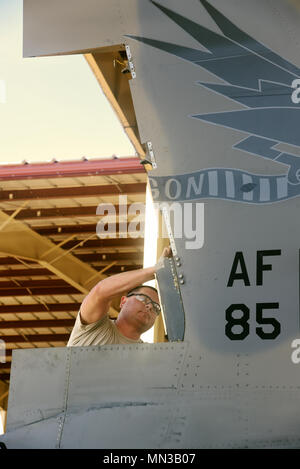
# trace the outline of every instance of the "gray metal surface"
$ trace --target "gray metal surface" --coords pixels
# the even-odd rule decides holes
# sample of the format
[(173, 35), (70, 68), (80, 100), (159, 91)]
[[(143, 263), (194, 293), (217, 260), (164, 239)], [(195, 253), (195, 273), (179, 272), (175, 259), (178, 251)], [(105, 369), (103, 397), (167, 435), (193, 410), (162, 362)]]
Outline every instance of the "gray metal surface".
[[(7, 430), (4, 440), (8, 447), (69, 448), (144, 447), (146, 437), (150, 447), (159, 447), (170, 432), (168, 423), (172, 416), (179, 385), (181, 366), (185, 357), (186, 344), (182, 343), (173, 344), (117, 345), (98, 347), (74, 347), (44, 350), (13, 351), (14, 364), (9, 399)], [(29, 362), (30, 370), (25, 380), (22, 370), (26, 369)], [(45, 370), (45, 362), (50, 367)], [(54, 407), (53, 403), (59, 404)]]
[[(14, 367), (10, 392), (6, 434), (1, 438), (9, 448), (227, 448), (300, 447), (300, 413), (295, 411), (300, 405), (299, 386), (290, 380), (288, 386), (289, 372), (269, 385), (268, 379), (260, 380), (260, 385), (254, 384), (257, 370), (252, 365), (248, 355), (233, 355), (221, 361), (217, 353), (213, 357), (203, 348), (194, 349), (186, 342), (174, 343), (93, 347), (76, 347), (44, 350), (42, 354), (36, 349), (14, 352)], [(29, 361), (32, 365), (29, 372), (30, 379), (24, 379), (22, 371)], [(225, 365), (228, 379), (223, 378), (221, 371)], [(45, 373), (45, 362), (52, 367)], [(53, 402), (60, 403), (59, 407), (53, 409)], [(266, 362), (260, 365), (265, 368), (270, 364)], [(53, 387), (53, 380), (61, 384)]]
[[(300, 366), (291, 361), (291, 342), (300, 336), (299, 291), (299, 227), (300, 191), (299, 168), (300, 146), (298, 126), (300, 105), (291, 99), (295, 92), (291, 82), (300, 77), (299, 10), (295, 3), (278, 0), (227, 0), (197, 1), (163, 0), (158, 3), (142, 0), (87, 0), (82, 8), (77, 0), (56, 1), (24, 0), (25, 55), (41, 55), (124, 43), (129, 44), (136, 76), (130, 83), (141, 139), (154, 145), (157, 167), (149, 173), (154, 201), (178, 202), (183, 212), (186, 202), (204, 203), (204, 242), (201, 248), (188, 248), (188, 236), (171, 239), (182, 262), (185, 283), (179, 286), (185, 315), (184, 344), (162, 344), (159, 350), (143, 344), (136, 349), (64, 350), (59, 364), (49, 408), (42, 390), (52, 371), (44, 372), (41, 392), (36, 388), (43, 362), (32, 367), (33, 356), (42, 352), (31, 351), (17, 352), (14, 359), (7, 440), (12, 446), (28, 445), (73, 447), (141, 447), (299, 447), (300, 427)], [(28, 428), (32, 429), (32, 440), (22, 443), (18, 436)], [(22, 384), (14, 370), (19, 369), (19, 359), (26, 370)], [(185, 348), (184, 361), (180, 357), (180, 346)], [(58, 420), (54, 435), (53, 418)]]
[(174, 260), (173, 258), (164, 259), (164, 268), (158, 270), (156, 275), (159, 291), (160, 302), (163, 312), (169, 342), (178, 341), (184, 341), (185, 325), (185, 315), (179, 288), (180, 283), (185, 281), (182, 279), (178, 278)]

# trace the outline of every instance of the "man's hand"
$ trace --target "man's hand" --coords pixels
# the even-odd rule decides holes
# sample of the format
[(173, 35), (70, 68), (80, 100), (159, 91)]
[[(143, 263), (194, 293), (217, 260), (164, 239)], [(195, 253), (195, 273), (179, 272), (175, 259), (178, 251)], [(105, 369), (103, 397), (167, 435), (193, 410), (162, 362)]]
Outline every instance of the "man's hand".
[(164, 248), (162, 253), (156, 265), (155, 266), (155, 271), (156, 271), (164, 267), (164, 260), (167, 256), (168, 258), (172, 257), (173, 254), (170, 246)]
[(154, 266), (142, 269), (125, 272), (108, 277), (98, 283), (83, 300), (80, 311), (82, 323), (88, 324), (93, 323), (99, 320), (107, 314), (112, 300), (122, 294), (145, 282), (155, 278), (154, 274), (159, 268), (163, 268), (165, 258), (173, 256), (170, 246), (164, 249), (158, 263)]

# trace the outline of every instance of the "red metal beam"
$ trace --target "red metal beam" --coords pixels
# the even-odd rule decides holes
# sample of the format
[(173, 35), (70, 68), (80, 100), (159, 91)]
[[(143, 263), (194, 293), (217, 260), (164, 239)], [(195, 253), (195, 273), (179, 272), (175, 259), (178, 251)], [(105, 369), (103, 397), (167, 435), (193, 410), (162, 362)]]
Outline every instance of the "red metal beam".
[(81, 256), (80, 258), (87, 263), (90, 255), (93, 262), (95, 256), (99, 263), (100, 260), (104, 264), (104, 260), (107, 265), (113, 261), (117, 261), (121, 264), (124, 263), (124, 265), (132, 263), (136, 263), (143, 264), (143, 253), (138, 252), (124, 253), (125, 252), (119, 253), (106, 253), (108, 254), (102, 253), (97, 254), (91, 253), (77, 254), (76, 250), (72, 251), (77, 257)]
[[(143, 267), (141, 263), (137, 262), (136, 264), (132, 265), (125, 264), (115, 265), (107, 269), (105, 273), (111, 275), (119, 273), (124, 271), (129, 271), (139, 269)], [(98, 271), (101, 271), (105, 265), (104, 260), (103, 262), (98, 254), (84, 254), (82, 255), (76, 255), (79, 259), (87, 262), (94, 263), (92, 264), (98, 263), (98, 265), (94, 265), (93, 268)], [(47, 269), (36, 269), (38, 271), (35, 275), (35, 269), (29, 269), (24, 271), (22, 276), (32, 277), (36, 275), (50, 275)], [(17, 261), (13, 259), (8, 258), (6, 261), (0, 262), (1, 265), (5, 264), (8, 265), (16, 265)], [(18, 277), (18, 270), (14, 271), (13, 270), (7, 271), (6, 270), (2, 272), (9, 272), (11, 273), (16, 272), (16, 275), (11, 275), (14, 277)], [(4, 277), (9, 277), (9, 275), (4, 275)], [(61, 287), (54, 287), (57, 288), (63, 288)], [(1, 296), (7, 296), (6, 294)], [(50, 292), (47, 293), (51, 294)]]
[[(0, 265), (24, 265), (16, 259), (12, 257), (0, 257)], [(37, 262), (26, 260), (26, 264), (37, 264)]]
[[(99, 238), (95, 239), (91, 239), (85, 242), (83, 237), (82, 241), (85, 248), (96, 249), (99, 254), (102, 254), (100, 250), (104, 251), (103, 253), (109, 255), (114, 253), (109, 253), (108, 249), (113, 248), (117, 249), (124, 248), (128, 249), (128, 255), (134, 252), (139, 248), (144, 248), (144, 238), (111, 238), (101, 239)], [(63, 245), (63, 249), (70, 249), (80, 241), (77, 236), (76, 239), (68, 242)], [(55, 244), (61, 241), (53, 241)]]
[[(95, 254), (88, 254), (90, 253), (82, 254), (77, 254), (77, 253), (73, 251), (73, 253), (77, 258), (86, 263), (98, 263), (98, 265), (102, 265), (103, 266), (108, 265), (110, 261), (106, 259), (105, 261), (103, 260), (101, 255)], [(134, 268), (138, 268), (137, 264), (141, 265), (143, 261), (143, 255), (136, 252), (136, 256), (131, 256), (133, 257), (126, 256), (128, 257), (124, 259), (120, 259), (120, 264), (126, 267), (124, 268), (126, 269), (131, 267)], [(117, 256), (115, 260), (119, 260)]]
[(47, 279), (45, 280), (29, 280), (7, 281), (0, 281), (0, 296), (3, 297), (11, 296), (36, 295), (48, 295), (63, 294), (82, 293), (74, 287), (67, 284), (64, 280), (58, 279)]
[[(21, 348), (18, 347), (14, 348), (9, 348), (11, 349), (6, 348), (5, 353), (6, 358), (12, 357), (12, 354), (13, 350), (24, 350), (24, 349), (26, 350), (27, 348)], [(42, 348), (44, 347), (39, 347)]]
[(106, 175), (123, 174), (146, 173), (145, 169), (140, 163), (141, 159), (134, 157), (127, 158), (104, 159), (77, 161), (72, 161), (44, 163), (34, 163), (18, 165), (0, 165), (0, 181), (30, 179), (40, 179), (62, 177), (76, 177), (94, 175)]
[[(90, 258), (92, 261), (100, 262), (104, 265), (108, 265), (114, 261), (119, 261), (121, 265), (123, 261), (124, 265), (142, 264), (143, 258), (143, 253), (121, 253), (99, 254), (91, 254), (87, 253), (81, 255), (83, 261), (88, 262)], [(53, 278), (48, 279), (38, 280), (22, 280), (22, 279), (6, 281), (0, 281), (0, 290), (5, 288), (26, 287), (24, 288), (39, 287), (45, 287), (68, 286), (68, 283), (61, 279)], [(30, 277), (43, 275), (48, 276), (55, 275), (47, 270), (49, 269), (18, 269), (16, 270), (0, 270), (0, 278), (15, 277), (23, 277), (25, 276)]]
[(5, 381), (9, 380), (10, 378), (10, 373), (1, 373), (0, 376), (0, 380)]
[(70, 286), (68, 287), (60, 287), (38, 288), (33, 287), (29, 289), (24, 288), (6, 289), (0, 291), (0, 297), (23, 296), (30, 296), (35, 295), (33, 296), (44, 295), (62, 295), (79, 294), (83, 293), (79, 291), (75, 288)]
[(61, 279), (60, 279), (54, 278), (56, 279), (34, 280), (29, 280), (7, 281), (1, 281), (0, 284), (0, 291), (3, 290), (11, 288), (35, 288), (44, 287), (48, 288), (57, 287), (64, 287), (68, 286), (68, 283)]
[[(100, 250), (104, 250), (106, 254), (110, 248), (116, 249), (123, 248), (127, 248), (131, 250), (135, 250), (135, 248), (143, 248), (144, 244), (144, 238), (114, 238), (100, 239), (98, 238), (94, 240), (88, 240), (84, 245), (97, 250), (100, 254)], [(58, 227), (54, 227), (48, 226), (35, 229), (35, 231), (44, 236), (48, 235), (77, 233), (96, 233), (96, 224), (86, 224), (82, 225), (60, 225), (61, 231), (58, 233)], [(21, 265), (23, 264), (12, 257), (8, 257), (0, 256), (0, 265)], [(76, 239), (65, 244), (63, 248), (68, 249), (73, 246), (69, 243), (77, 244), (80, 240)], [(27, 260), (26, 263), (31, 265), (33, 264), (37, 264), (36, 262)], [(61, 242), (60, 240), (53, 242), (57, 244)], [(49, 272), (49, 276), (53, 274)]]
[[(12, 269), (8, 270), (0, 270), (0, 278), (11, 278), (9, 277), (17, 278), (24, 277), (47, 276), (54, 276), (54, 274), (49, 272), (47, 269)], [(124, 259), (128, 261), (127, 263), (125, 262), (119, 265), (112, 266), (107, 272), (113, 273), (118, 273), (124, 270), (120, 268), (124, 266), (125, 270), (142, 268), (142, 257), (136, 258), (131, 261), (136, 263), (132, 264), (127, 264), (130, 262), (130, 258)], [(105, 262), (101, 260), (101, 256), (93, 254), (87, 254), (84, 256), (91, 256), (84, 258), (89, 260), (94, 263), (97, 262), (99, 267), (94, 267), (95, 269), (100, 271), (106, 264), (109, 264), (109, 262), (106, 258)], [(0, 309), (1, 311), (1, 304)]]
[(30, 304), (19, 305), (21, 304), (15, 305), (0, 305), (0, 314), (28, 313), (43, 312), (57, 312), (78, 311), (80, 307), (81, 303), (55, 303), (53, 304), (36, 304), (28, 305)]
[(6, 369), (10, 370), (11, 366), (11, 362), (8, 362), (4, 363), (0, 363), (0, 370), (5, 369)]
[(10, 270), (4, 269), (6, 270), (2, 269), (0, 271), (0, 278), (18, 277), (22, 277), (27, 276), (25, 277), (44, 276), (52, 276), (56, 275), (47, 270), (49, 269), (39, 268), (35, 268), (37, 269), (8, 269)]
[[(135, 262), (142, 263), (143, 261), (143, 253), (135, 252), (131, 252), (133, 253), (110, 253), (106, 254), (102, 253), (96, 254), (98, 261), (104, 261), (108, 264), (113, 261), (119, 261), (120, 263), (124, 262), (124, 264), (131, 262)], [(76, 250), (72, 252), (77, 256), (81, 256), (83, 261), (88, 262), (89, 255), (90, 256), (92, 256), (91, 259), (94, 259), (95, 254), (91, 253), (91, 254), (87, 253), (83, 254), (78, 254), (77, 255)]]
[(40, 320), (24, 320), (4, 321), (0, 321), (0, 330), (8, 329), (31, 328), (41, 328), (64, 327), (73, 327), (76, 319), (62, 319)]
[(47, 342), (67, 342), (70, 336), (70, 334), (32, 334), (30, 335), (10, 335), (4, 336), (2, 334), (1, 339), (6, 343), (21, 343), (28, 342), (32, 343)]
[[(84, 238), (78, 235), (75, 239), (68, 242), (63, 245), (63, 249), (70, 249), (81, 241), (83, 242), (83, 247), (91, 249), (97, 249), (98, 254), (109, 254), (109, 248), (116, 249), (125, 248), (129, 251), (128, 254), (135, 252), (139, 248), (144, 248), (144, 238), (112, 238), (100, 239), (98, 238), (85, 241)], [(72, 228), (76, 232), (75, 230), (83, 226), (83, 230), (87, 230), (87, 232), (96, 232), (96, 224), (86, 224), (84, 225), (64, 225), (60, 226), (62, 232), (58, 233), (57, 227), (46, 226), (45, 229), (41, 227), (35, 230), (38, 233), (45, 236), (47, 232), (51, 235), (60, 234), (64, 234), (68, 228)], [(0, 265), (21, 264), (13, 258), (0, 257)], [(62, 240), (54, 240), (53, 244), (59, 244)], [(26, 263), (33, 263), (33, 261), (26, 261)], [(52, 274), (49, 270), (49, 275), (53, 275)]]
[[(97, 225), (96, 222), (91, 224), (66, 225), (61, 225), (57, 224), (57, 226), (47, 226), (39, 227), (33, 226), (32, 229), (42, 236), (47, 236), (69, 234), (80, 234), (84, 233), (87, 234), (91, 233), (95, 233), (96, 237), (96, 229)], [(110, 223), (105, 225), (105, 229), (111, 233), (114, 237), (113, 239), (118, 239), (113, 231), (115, 228), (117, 234), (128, 232), (128, 228), (129, 224), (127, 224), (126, 232), (124, 229), (123, 224), (116, 223), (115, 225)], [(104, 239), (104, 243), (110, 239)], [(128, 233), (129, 240), (130, 238)], [(99, 219), (100, 222), (100, 216)]]
[[(64, 207), (52, 208), (30, 209), (24, 209), (15, 216), (15, 219), (23, 220), (26, 219), (33, 219), (62, 218), (85, 217), (97, 217), (96, 213), (98, 206), (85, 206), (79, 207)], [(130, 204), (119, 207), (119, 205), (114, 205), (116, 217), (121, 209), (121, 213), (128, 213)], [(3, 212), (9, 216), (13, 214), (15, 210), (3, 210)]]
[(7, 357), (11, 357), (12, 355), (12, 351), (15, 349), (6, 349), (5, 352), (5, 356)]
[(92, 197), (115, 196), (120, 195), (145, 193), (146, 189), (146, 183), (116, 184), (112, 184), (105, 185), (85, 186), (48, 188), (42, 189), (3, 190), (0, 193), (0, 201), (2, 202), (45, 199), (69, 198), (84, 197)]

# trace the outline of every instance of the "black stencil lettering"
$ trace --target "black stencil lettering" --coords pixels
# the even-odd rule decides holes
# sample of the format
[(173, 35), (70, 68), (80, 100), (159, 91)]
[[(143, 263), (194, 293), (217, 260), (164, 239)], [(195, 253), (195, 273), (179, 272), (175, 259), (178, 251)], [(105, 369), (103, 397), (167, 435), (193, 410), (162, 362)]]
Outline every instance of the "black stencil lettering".
[(257, 251), (257, 270), (256, 274), (257, 278), (257, 285), (263, 285), (263, 271), (268, 271), (272, 270), (272, 265), (270, 264), (263, 264), (263, 257), (268, 256), (277, 256), (281, 255), (281, 250), (268, 250), (264, 251)]
[[(243, 254), (242, 252), (237, 252), (235, 256), (230, 274), (228, 282), (227, 287), (231, 287), (232, 286), (234, 281), (237, 280), (243, 280), (245, 284), (245, 286), (250, 286), (249, 276), (248, 275), (246, 266)], [(237, 273), (238, 264), (240, 264), (241, 272)]]

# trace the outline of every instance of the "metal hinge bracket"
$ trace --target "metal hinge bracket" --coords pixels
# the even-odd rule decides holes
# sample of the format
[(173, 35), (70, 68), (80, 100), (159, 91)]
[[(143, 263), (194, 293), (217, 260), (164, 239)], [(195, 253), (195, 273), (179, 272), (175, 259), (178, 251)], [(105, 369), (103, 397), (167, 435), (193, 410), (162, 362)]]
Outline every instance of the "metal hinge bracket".
[(147, 154), (149, 154), (151, 163), (152, 164), (152, 168), (155, 169), (157, 168), (157, 164), (155, 158), (153, 150), (152, 142), (150, 141), (149, 140), (146, 144), (147, 150)]
[(134, 66), (132, 60), (132, 55), (130, 49), (131, 48), (127, 45), (126, 44), (125, 48), (127, 56), (128, 61), (128, 65), (133, 79), (137, 78), (136, 77), (136, 74)]

